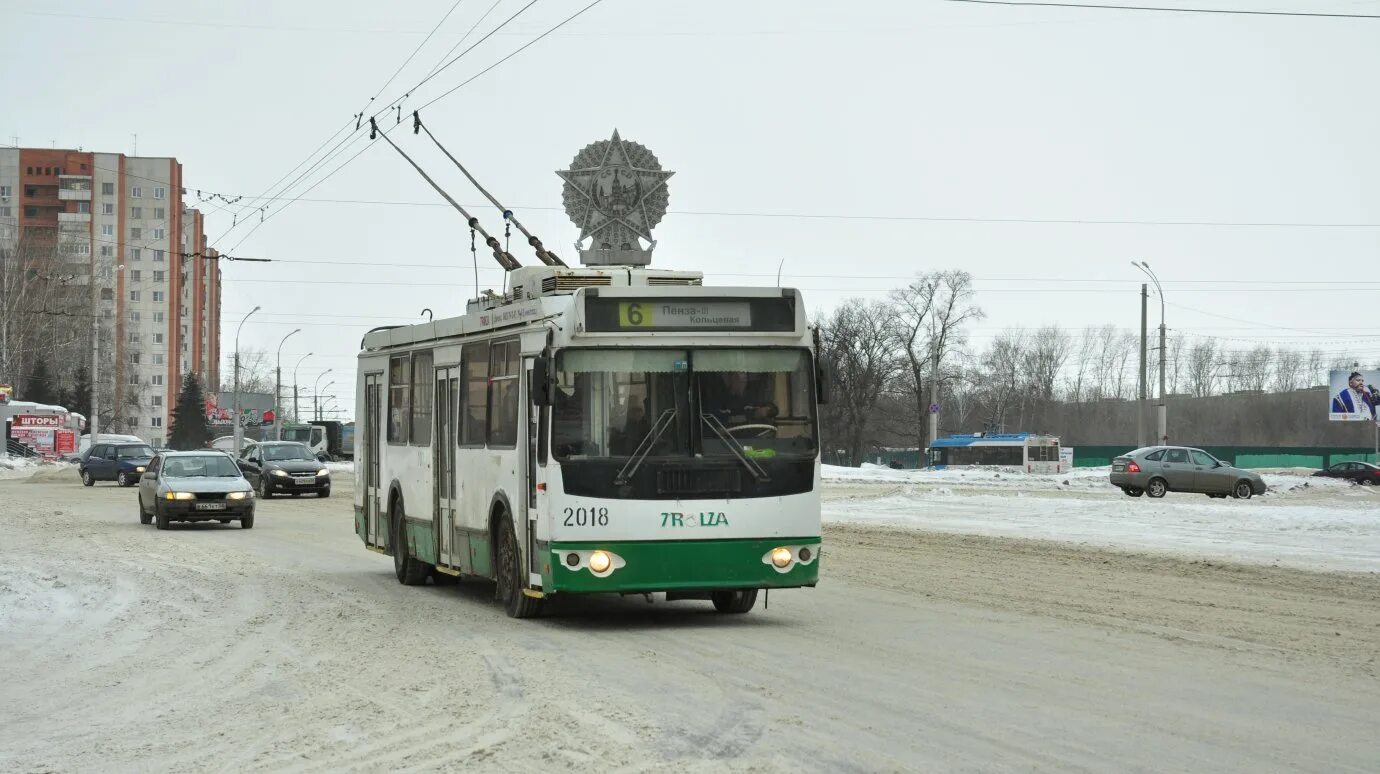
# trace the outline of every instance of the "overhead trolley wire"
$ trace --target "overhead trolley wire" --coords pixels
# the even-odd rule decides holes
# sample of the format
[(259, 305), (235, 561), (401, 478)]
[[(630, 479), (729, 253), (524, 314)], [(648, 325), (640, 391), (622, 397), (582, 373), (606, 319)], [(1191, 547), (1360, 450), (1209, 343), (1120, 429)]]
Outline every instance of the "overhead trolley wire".
[(943, 0), (947, 2), (983, 5), (1110, 10), (1153, 12), (1259, 16), (1328, 18), (1351, 19), (1380, 19), (1380, 15), (1374, 14), (1311, 12), (1189, 7), (1170, 7), (1058, 2), (1043, 2), (1032, 0)]

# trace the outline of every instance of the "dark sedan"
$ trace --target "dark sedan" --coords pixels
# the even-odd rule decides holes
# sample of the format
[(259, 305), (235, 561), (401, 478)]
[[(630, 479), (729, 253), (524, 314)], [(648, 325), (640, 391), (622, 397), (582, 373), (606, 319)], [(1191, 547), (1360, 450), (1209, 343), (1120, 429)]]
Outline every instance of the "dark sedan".
[(1365, 462), (1349, 461), (1337, 463), (1325, 469), (1315, 472), (1314, 476), (1346, 479), (1358, 484), (1380, 486), (1380, 466)]
[(90, 447), (85, 456), (80, 459), (78, 465), (79, 474), (85, 486), (93, 486), (96, 481), (107, 480), (116, 481), (119, 486), (131, 486), (137, 483), (154, 456), (154, 451), (149, 445), (141, 443), (97, 443)]
[(268, 499), (276, 493), (284, 493), (296, 496), (303, 493), (312, 493), (320, 497), (330, 496), (331, 482), (328, 469), (315, 457), (306, 445), (295, 442), (261, 442), (243, 450), (238, 464), (245, 477), (257, 490), (261, 498)]

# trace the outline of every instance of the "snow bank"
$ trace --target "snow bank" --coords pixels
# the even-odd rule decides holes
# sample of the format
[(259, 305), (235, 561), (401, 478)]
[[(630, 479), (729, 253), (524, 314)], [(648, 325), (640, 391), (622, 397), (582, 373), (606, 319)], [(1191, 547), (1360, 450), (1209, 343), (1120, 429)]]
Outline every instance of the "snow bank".
[(1314, 569), (1380, 572), (1380, 491), (1339, 481), (1294, 474), (1265, 474), (1269, 494), (1250, 500), (1215, 500), (1199, 495), (1171, 493), (1164, 499), (1130, 498), (1109, 484), (1107, 468), (1082, 468), (1065, 475), (1036, 475), (977, 469), (932, 471), (826, 468), (824, 478), (837, 487), (825, 486), (825, 521), (906, 526), (956, 533), (1055, 540), (1123, 549), (1157, 551), (1269, 564), (1275, 563)]
[(44, 471), (70, 468), (67, 464), (50, 463), (21, 457), (7, 456), (0, 458), (0, 480), (25, 479)]

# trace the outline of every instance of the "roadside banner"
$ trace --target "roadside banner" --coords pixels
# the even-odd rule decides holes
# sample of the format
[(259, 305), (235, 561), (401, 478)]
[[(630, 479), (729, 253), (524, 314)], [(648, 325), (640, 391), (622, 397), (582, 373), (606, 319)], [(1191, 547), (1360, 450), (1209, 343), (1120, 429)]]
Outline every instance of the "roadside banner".
[(1329, 412), (1328, 417), (1330, 421), (1348, 421), (1375, 422), (1380, 419), (1380, 387), (1380, 370), (1339, 369), (1331, 371), (1329, 381)]

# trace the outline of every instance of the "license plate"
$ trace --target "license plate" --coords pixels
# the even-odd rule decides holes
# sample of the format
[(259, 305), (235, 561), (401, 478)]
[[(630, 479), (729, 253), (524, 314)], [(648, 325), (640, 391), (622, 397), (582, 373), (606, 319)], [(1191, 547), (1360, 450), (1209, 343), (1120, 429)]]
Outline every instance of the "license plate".
[(1113, 471), (1119, 472), (1124, 471), (1125, 467), (1124, 465), (1117, 465), (1113, 466)]
[(210, 511), (225, 510), (226, 504), (222, 502), (199, 502), (194, 505), (194, 510), (205, 511)]
[(312, 477), (298, 477), (294, 478), (294, 482), (299, 485), (307, 485), (314, 484), (316, 479), (313, 475)]

